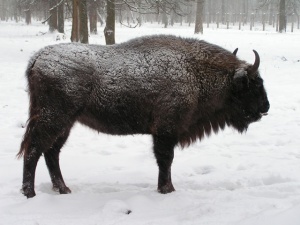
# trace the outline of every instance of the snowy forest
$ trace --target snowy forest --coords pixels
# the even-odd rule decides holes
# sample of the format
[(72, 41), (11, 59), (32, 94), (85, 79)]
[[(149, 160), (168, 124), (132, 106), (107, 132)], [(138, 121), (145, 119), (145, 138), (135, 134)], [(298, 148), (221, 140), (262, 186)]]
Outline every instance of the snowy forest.
[(300, 0), (295, 0), (203, 0), (95, 0), (0, 0), (0, 13), (1, 21), (13, 20), (17, 22), (22, 20), (30, 25), (32, 18), (41, 22), (49, 24), (49, 31), (52, 32), (56, 30), (61, 33), (64, 33), (64, 22), (71, 20), (73, 21), (72, 41), (79, 41), (84, 43), (88, 43), (88, 33), (97, 34), (98, 30), (98, 23), (101, 26), (106, 26), (104, 30), (107, 44), (115, 44), (115, 23), (119, 23), (125, 26), (132, 27), (143, 26), (144, 23), (161, 23), (164, 28), (172, 27), (175, 23), (182, 25), (184, 23), (190, 26), (194, 26), (194, 33), (203, 33), (203, 28), (211, 26), (215, 24), (217, 28), (222, 27), (229, 28), (236, 25), (240, 29), (246, 25), (251, 31), (254, 26), (261, 26), (264, 31), (266, 26), (271, 26), (278, 32), (293, 32), (295, 28), (299, 29), (299, 20)]
[[(0, 225), (300, 225), (300, 29), (299, 30), (300, 0), (0, 0)], [(156, 63), (158, 69), (162, 62), (173, 62), (168, 79), (173, 85), (167, 85), (160, 90), (185, 90), (185, 86), (194, 80), (177, 80), (183, 74), (181, 64), (198, 66), (198, 61), (192, 65), (185, 63), (190, 60), (182, 59), (182, 44), (172, 44), (172, 51), (180, 52), (179, 57), (170, 57), (174, 52), (156, 46), (162, 41), (159, 37), (171, 37), (192, 42), (211, 43), (214, 49), (224, 49), (225, 55), (223, 58), (208, 57), (213, 63), (230, 61), (231, 58), (258, 67), (260, 76), (256, 76), (255, 79), (263, 79), (270, 107), (267, 113), (259, 121), (250, 124), (246, 132), (241, 133), (225, 124), (224, 130), (204, 134), (202, 139), (187, 146), (175, 145), (172, 165), (172, 182), (176, 191), (167, 194), (160, 194), (158, 188), (159, 167), (155, 158), (154, 137), (146, 134), (124, 135), (110, 135), (93, 130), (79, 121), (74, 122), (70, 135), (60, 152), (59, 161), (64, 182), (72, 193), (61, 195), (53, 185), (53, 176), (49, 175), (45, 154), (41, 156), (36, 167), (34, 190), (36, 194), (32, 199), (25, 196), (22, 179), (25, 160), (17, 157), (24, 135), (29, 124), (29, 86), (25, 72), (33, 58), (43, 48), (45, 61), (34, 68), (49, 68), (52, 77), (61, 77), (61, 83), (52, 84), (53, 89), (47, 89), (50, 97), (56, 88), (66, 84), (70, 89), (66, 89), (75, 96), (80, 96), (81, 91), (72, 92), (72, 89), (81, 85), (73, 85), (77, 71), (91, 71), (87, 69), (91, 65), (98, 64), (95, 74), (100, 70), (112, 71), (103, 80), (111, 81), (110, 87), (118, 86), (114, 84), (115, 77), (123, 77), (135, 71), (136, 77), (130, 79), (121, 79), (123, 85), (117, 87), (128, 87), (128, 82), (136, 82), (131, 88), (148, 87), (144, 80), (150, 80), (153, 73), (157, 77), (168, 72), (153, 72), (151, 76), (141, 76), (148, 63)], [(139, 49), (126, 50), (127, 43), (155, 36), (157, 42), (143, 42), (148, 46), (146, 57), (139, 54)], [(119, 49), (117, 57), (107, 57), (110, 49)], [(82, 84), (88, 81), (89, 72), (83, 72)], [(63, 64), (77, 69), (72, 71), (61, 69)], [(118, 98), (121, 108), (131, 104), (124, 103), (122, 98)], [(129, 113), (124, 116), (135, 122), (135, 117)], [(59, 102), (59, 96), (44, 98)], [(44, 77), (35, 80), (44, 80), (44, 87), (48, 87)], [(199, 65), (205, 64), (197, 57), (190, 58), (199, 60)], [(87, 58), (80, 58), (80, 54), (90, 55)], [(131, 71), (132, 65), (142, 65)], [(90, 100), (89, 94), (82, 102)], [(125, 99), (131, 98), (127, 91)], [(65, 122), (65, 117), (56, 117)], [(43, 108), (47, 115), (53, 115)], [(186, 71), (194, 71), (186, 66)], [(143, 108), (148, 108), (148, 104), (143, 104)], [(46, 101), (38, 100), (48, 106)], [(207, 126), (213, 128), (208, 120)], [(262, 81), (255, 86), (261, 87)], [(40, 90), (43, 85), (35, 86)], [(161, 103), (164, 105), (173, 99)], [(44, 120), (51, 123), (56, 120)], [(111, 96), (117, 95), (113, 90)], [(223, 99), (226, 95), (218, 95)], [(111, 124), (118, 120), (110, 120)], [(246, 88), (249, 82), (244, 82)]]

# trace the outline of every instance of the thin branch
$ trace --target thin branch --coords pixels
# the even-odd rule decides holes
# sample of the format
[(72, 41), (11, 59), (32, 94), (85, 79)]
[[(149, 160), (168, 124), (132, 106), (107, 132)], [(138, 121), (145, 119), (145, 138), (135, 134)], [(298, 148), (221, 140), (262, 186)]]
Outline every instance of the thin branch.
[(127, 25), (122, 23), (122, 21), (120, 21), (120, 24), (126, 27), (131, 28), (135, 28), (139, 25), (139, 21), (136, 25), (135, 23), (135, 26)]
[(50, 14), (50, 15), (46, 20), (41, 23), (44, 24), (52, 17), (52, 14)]
[(64, 1), (65, 0), (61, 0), (60, 2), (48, 10), (51, 11), (55, 9), (61, 5)]

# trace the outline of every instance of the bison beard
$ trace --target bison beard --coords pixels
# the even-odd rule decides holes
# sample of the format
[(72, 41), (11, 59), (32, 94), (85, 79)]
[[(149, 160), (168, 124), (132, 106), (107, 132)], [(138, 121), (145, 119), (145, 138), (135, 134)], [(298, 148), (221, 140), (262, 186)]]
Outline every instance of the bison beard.
[(224, 128), (227, 124), (241, 132), (245, 131), (250, 123), (259, 120), (269, 109), (268, 99), (258, 70), (260, 58), (254, 50), (256, 62), (252, 65), (240, 60), (233, 54), (218, 46), (194, 39), (187, 39), (170, 36), (150, 36), (132, 40), (122, 44), (111, 46), (85, 45), (72, 43), (49, 46), (39, 51), (31, 58), (26, 72), (29, 88), (30, 103), (28, 124), (18, 156), (24, 156), (23, 184), (22, 188), (23, 194), (29, 198), (35, 196), (34, 186), (35, 172), (39, 158), (43, 153), (50, 175), (54, 189), (63, 194), (70, 193), (70, 189), (66, 186), (61, 173), (59, 163), (59, 156), (60, 150), (66, 141), (73, 124), (77, 121), (100, 132), (116, 135), (139, 134), (149, 134), (153, 136), (154, 152), (159, 169), (158, 184), (158, 191), (162, 193), (168, 193), (175, 190), (171, 180), (171, 166), (174, 155), (174, 147), (178, 144), (186, 146), (198, 139)]

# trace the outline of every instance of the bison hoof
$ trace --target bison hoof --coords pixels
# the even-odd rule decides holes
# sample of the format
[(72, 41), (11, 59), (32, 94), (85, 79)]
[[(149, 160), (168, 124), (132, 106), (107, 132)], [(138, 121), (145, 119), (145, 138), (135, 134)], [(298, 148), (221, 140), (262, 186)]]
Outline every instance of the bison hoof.
[(71, 193), (71, 191), (68, 187), (64, 186), (66, 187), (61, 187), (53, 186), (53, 189), (55, 192), (59, 192), (61, 194), (67, 194)]
[(23, 186), (21, 190), (21, 193), (28, 198), (31, 198), (35, 196), (36, 194), (33, 188), (25, 186)]
[(163, 186), (159, 187), (157, 188), (159, 189), (157, 189), (159, 193), (165, 194), (170, 193), (175, 191), (174, 187), (173, 187), (172, 183), (168, 184), (167, 184)]
[(67, 194), (71, 193), (71, 190), (67, 187), (63, 187), (65, 188), (60, 188), (59, 191), (60, 194)]

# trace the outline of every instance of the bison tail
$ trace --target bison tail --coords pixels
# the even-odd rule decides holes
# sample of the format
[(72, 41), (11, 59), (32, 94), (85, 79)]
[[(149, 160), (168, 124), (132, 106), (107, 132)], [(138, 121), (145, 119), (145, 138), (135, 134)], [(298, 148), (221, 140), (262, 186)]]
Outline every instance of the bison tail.
[(29, 118), (27, 122), (27, 126), (26, 131), (23, 137), (23, 139), (21, 143), (20, 149), (17, 155), (17, 158), (20, 158), (27, 154), (27, 149), (28, 151), (29, 144), (31, 141), (31, 133), (35, 126), (37, 118), (36, 102), (32, 95), (34, 94), (32, 92), (33, 88), (31, 84), (31, 76), (33, 72), (32, 69), (33, 68), (37, 58), (38, 58), (38, 54), (35, 54), (30, 60), (28, 64), (27, 69), (25, 73), (26, 76), (28, 81), (28, 90), (30, 98), (30, 100), (29, 105), (30, 103), (29, 112)]
[(26, 155), (27, 153), (28, 148), (31, 141), (31, 135), (32, 131), (34, 128), (36, 119), (32, 118), (30, 118), (27, 125), (26, 131), (23, 137), (23, 139), (21, 143), (20, 149), (17, 155), (17, 158), (20, 158)]

